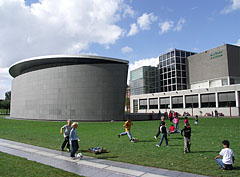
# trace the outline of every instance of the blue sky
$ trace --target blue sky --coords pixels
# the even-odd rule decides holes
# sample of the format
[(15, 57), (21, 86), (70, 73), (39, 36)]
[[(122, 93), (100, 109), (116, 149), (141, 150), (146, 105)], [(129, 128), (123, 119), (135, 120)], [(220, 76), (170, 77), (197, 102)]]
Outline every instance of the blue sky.
[(0, 0), (0, 94), (0, 99), (4, 97), (4, 93), (11, 89), (11, 77), (8, 73), (9, 66), (18, 61), (30, 57), (55, 54), (90, 54), (117, 58), (129, 60), (129, 69), (131, 70), (144, 65), (157, 65), (157, 57), (171, 49), (176, 48), (197, 52), (201, 52), (221, 45), (225, 43), (240, 45), (240, 0), (165, 0), (70, 0), (43, 0), (39, 1), (35, 0)]

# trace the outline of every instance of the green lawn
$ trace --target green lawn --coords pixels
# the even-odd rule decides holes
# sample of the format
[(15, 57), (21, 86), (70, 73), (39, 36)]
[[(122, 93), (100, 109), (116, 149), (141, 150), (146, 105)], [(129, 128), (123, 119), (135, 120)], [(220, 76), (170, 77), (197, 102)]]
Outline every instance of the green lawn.
[(26, 160), (26, 159), (7, 154), (0, 152), (0, 176), (3, 177), (11, 176), (12, 177), (57, 177), (55, 176), (62, 177), (67, 177), (65, 176), (72, 177), (80, 177), (77, 175), (72, 173), (66, 172), (62, 170), (45, 165), (35, 162)]
[[(128, 136), (117, 138), (117, 134), (121, 133), (124, 130), (122, 126), (124, 122), (86, 123), (79, 123), (78, 133), (81, 139), (80, 144), (80, 150), (85, 155), (111, 160), (156, 167), (193, 173), (212, 176), (240, 176), (239, 160), (240, 156), (239, 152), (240, 146), (239, 139), (240, 137), (239, 132), (240, 119), (220, 118), (200, 118), (199, 125), (195, 126), (194, 123), (194, 119), (190, 119), (190, 123), (192, 127), (191, 149), (193, 153), (183, 154), (183, 138), (178, 134), (176, 134), (169, 136), (169, 148), (166, 147), (164, 141), (161, 148), (155, 146), (159, 140), (156, 140), (152, 137), (156, 134), (159, 123), (159, 121), (135, 121), (131, 131), (133, 136), (139, 138), (139, 142), (135, 143), (128, 142)], [(54, 149), (59, 149), (59, 148), (64, 138), (59, 133), (60, 127), (66, 123), (64, 122), (25, 121), (23, 120), (9, 120), (0, 118), (0, 138), (3, 138)], [(235, 163), (236, 169), (232, 171), (221, 171), (214, 159), (222, 148), (221, 142), (225, 139), (230, 140), (230, 146), (234, 151), (236, 161)], [(86, 151), (89, 147), (103, 146), (110, 153), (106, 153), (99, 155), (95, 155)], [(181, 118), (180, 123), (180, 127), (183, 128), (183, 121)], [(170, 123), (167, 119), (166, 122), (169, 128)]]

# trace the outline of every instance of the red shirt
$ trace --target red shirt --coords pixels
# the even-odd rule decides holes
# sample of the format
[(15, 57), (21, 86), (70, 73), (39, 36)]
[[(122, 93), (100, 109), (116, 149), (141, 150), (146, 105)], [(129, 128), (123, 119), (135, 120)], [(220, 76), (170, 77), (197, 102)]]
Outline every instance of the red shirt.
[(170, 132), (173, 132), (175, 129), (175, 127), (173, 126), (170, 127)]

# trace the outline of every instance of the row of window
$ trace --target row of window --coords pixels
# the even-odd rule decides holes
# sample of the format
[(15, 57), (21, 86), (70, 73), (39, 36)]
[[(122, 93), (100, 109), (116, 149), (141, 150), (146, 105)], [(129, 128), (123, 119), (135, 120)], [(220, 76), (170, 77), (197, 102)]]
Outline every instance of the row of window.
[(182, 58), (178, 57), (175, 58), (175, 57), (171, 58), (168, 58), (170, 59), (164, 60), (159, 62), (160, 66), (160, 68), (163, 67), (168, 66), (166, 65), (177, 64), (175, 63), (180, 64), (186, 64), (186, 58)]
[[(236, 107), (235, 92), (229, 92), (225, 93), (218, 93), (218, 103), (219, 107)], [(165, 97), (163, 98), (150, 98), (149, 101), (149, 109), (163, 109), (170, 108), (170, 97)], [(216, 107), (216, 104), (215, 93), (211, 93), (213, 94), (204, 94), (200, 95), (200, 103), (202, 108), (212, 107)], [(199, 108), (198, 95), (188, 95), (186, 96), (185, 97), (185, 107), (188, 108)], [(176, 97), (172, 97), (172, 108), (183, 108), (183, 96), (174, 96)], [(140, 99), (139, 102), (139, 109), (147, 109), (147, 99)]]
[(180, 56), (183, 57), (187, 57), (191, 55), (194, 55), (195, 53), (183, 51), (178, 50), (174, 50), (172, 51), (160, 56), (159, 59), (159, 61), (163, 61), (170, 58), (175, 56), (180, 57)]
[(171, 65), (166, 67), (160, 68), (159, 73), (160, 71), (160, 74), (173, 71), (174, 73), (177, 68), (177, 71), (183, 70), (181, 71), (186, 71), (186, 66), (184, 65), (180, 65), (176, 64), (178, 65)]

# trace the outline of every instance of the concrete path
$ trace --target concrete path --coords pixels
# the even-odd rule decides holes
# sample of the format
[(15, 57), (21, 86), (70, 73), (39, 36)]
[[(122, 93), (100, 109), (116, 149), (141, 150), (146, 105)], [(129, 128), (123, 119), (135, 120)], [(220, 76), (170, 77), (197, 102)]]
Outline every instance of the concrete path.
[(78, 160), (73, 160), (69, 157), (69, 153), (60, 151), (53, 150), (36, 146), (21, 143), (2, 139), (0, 139), (0, 151), (6, 153), (25, 158), (29, 160), (34, 161), (57, 168), (80, 175), (90, 177), (167, 177), (165, 176), (174, 177), (204, 177), (204, 176), (193, 174), (163, 169), (157, 168), (147, 167), (138, 165), (134, 165), (120, 162), (117, 162), (84, 156), (82, 160), (76, 159)]

